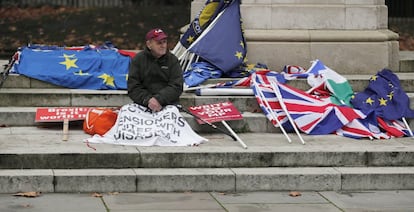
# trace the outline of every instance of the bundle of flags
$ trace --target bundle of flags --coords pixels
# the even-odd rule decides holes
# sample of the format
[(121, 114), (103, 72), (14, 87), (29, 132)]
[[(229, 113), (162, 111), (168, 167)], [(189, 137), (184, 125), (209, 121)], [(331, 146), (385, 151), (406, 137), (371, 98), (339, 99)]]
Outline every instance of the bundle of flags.
[[(343, 77), (325, 65), (319, 60), (315, 60), (307, 71), (301, 67), (287, 66), (282, 73), (265, 70), (259, 71), (237, 81), (225, 83), (229, 86), (248, 86), (252, 89), (262, 111), (273, 125), (287, 131), (291, 131), (296, 127), (303, 133), (314, 135), (334, 134), (354, 138), (387, 139), (393, 137), (413, 136), (404, 118), (414, 118), (414, 111), (409, 108), (409, 98), (400, 85), (398, 77), (389, 70), (385, 69), (379, 72), (371, 78), (369, 86), (363, 91), (355, 94), (349, 82)], [(306, 78), (311, 88), (307, 92), (285, 84), (285, 81), (296, 78)], [(288, 119), (289, 115), (292, 119)]]
[(30, 45), (19, 49), (18, 52), (19, 57), (14, 66), (14, 71), (19, 74), (32, 78), (51, 83), (62, 87), (80, 89), (91, 89), (95, 90), (104, 89), (116, 90), (119, 89), (127, 89), (127, 81), (129, 65), (131, 58), (135, 55), (130, 52), (119, 50), (113, 47), (107, 45), (101, 46), (95, 46), (91, 45), (76, 47), (64, 47), (41, 45)]
[(307, 70), (299, 66), (293, 66), (289, 65), (285, 66), (282, 72), (283, 75), (286, 80), (290, 80), (300, 78), (306, 78), (311, 88), (308, 92), (313, 95), (335, 104), (345, 104), (350, 106), (350, 100), (354, 93), (350, 84), (346, 78), (340, 75), (328, 67), (321, 61), (317, 59), (318, 60), (312, 61), (311, 67)]
[(413, 136), (413, 134), (407, 123), (406, 118), (414, 118), (414, 110), (410, 109), (410, 102), (409, 98), (402, 88), (398, 77), (390, 69), (383, 69), (370, 78), (369, 86), (362, 92), (358, 93), (352, 98), (351, 102), (353, 106), (367, 114), (371, 114), (375, 117), (380, 127), (385, 130), (389, 136), (400, 137), (407, 135)]
[[(182, 67), (185, 72), (190, 72), (185, 74), (186, 77), (191, 77), (193, 69), (190, 68), (193, 63), (201, 62), (205, 62), (209, 63), (224, 74), (236, 69), (244, 63), (247, 51), (245, 39), (243, 35), (240, 11), (240, 0), (208, 0), (199, 15), (190, 23), (189, 27), (180, 40), (172, 52), (179, 58)], [(192, 76), (193, 79), (198, 76)], [(208, 72), (208, 69), (204, 71)], [(203, 75), (209, 75), (207, 73)]]

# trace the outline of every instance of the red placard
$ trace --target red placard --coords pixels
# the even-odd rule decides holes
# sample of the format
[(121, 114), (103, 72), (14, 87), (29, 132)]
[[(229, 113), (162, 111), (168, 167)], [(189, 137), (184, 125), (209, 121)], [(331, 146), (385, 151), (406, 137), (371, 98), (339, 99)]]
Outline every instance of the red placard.
[(241, 114), (235, 106), (230, 102), (225, 102), (223, 103), (217, 103), (205, 105), (197, 106), (193, 106), (189, 107), (189, 111), (197, 117), (201, 118), (202, 120), (197, 119), (198, 124), (204, 124), (203, 120), (207, 121), (211, 123), (216, 122), (228, 120), (238, 120), (243, 119), (242, 115)]
[(54, 122), (63, 121), (67, 118), (69, 121), (78, 120), (84, 120), (88, 111), (91, 108), (87, 107), (60, 107), (58, 108), (37, 108), (35, 121), (38, 122)]

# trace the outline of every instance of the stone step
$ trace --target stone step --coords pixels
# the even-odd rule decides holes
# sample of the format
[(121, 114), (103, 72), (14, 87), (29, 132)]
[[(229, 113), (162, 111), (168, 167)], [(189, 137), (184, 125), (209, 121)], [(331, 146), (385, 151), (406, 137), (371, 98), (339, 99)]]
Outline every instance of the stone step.
[(209, 140), (197, 147), (153, 147), (130, 146), (103, 144), (87, 144), (83, 141), (91, 136), (78, 129), (70, 128), (69, 132), (68, 141), (62, 141), (62, 126), (53, 128), (19, 127), (12, 127), (0, 128), (0, 169), (82, 169), (131, 168), (237, 168), (296, 167), (400, 167), (405, 166), (414, 167), (414, 140), (408, 137), (385, 140), (377, 140), (371, 141), (367, 139), (357, 140), (334, 135), (313, 136), (301, 134), (306, 143), (303, 145), (296, 134), (288, 134), (292, 141), (290, 144), (282, 133), (237, 133), (248, 147), (247, 149), (242, 148), (240, 144), (234, 141), (228, 136), (221, 133), (209, 134), (200, 134)]
[[(121, 90), (91, 90), (69, 89), (35, 89), (5, 88), (0, 90), (0, 107), (49, 107), (58, 106), (62, 107), (77, 106), (90, 106), (113, 107), (121, 106), (132, 102), (127, 95), (127, 91)], [(258, 107), (257, 102), (253, 94), (246, 96), (226, 95), (228, 96), (198, 96), (193, 93), (183, 93), (180, 98), (180, 103), (184, 106), (191, 106), (207, 104), (223, 101), (231, 101), (241, 111), (257, 111)], [(408, 92), (407, 95), (411, 98), (414, 92)]]
[[(227, 121), (228, 125), (236, 132), (249, 133), (247, 132), (256, 133), (277, 133), (281, 132), (279, 128), (275, 128), (267, 119), (262, 112), (254, 98), (248, 99), (243, 99), (239, 98), (237, 101), (233, 101), (233, 103), (240, 111), (244, 119), (239, 120)], [(41, 126), (46, 124), (44, 123), (35, 122), (36, 111), (37, 107), (0, 107), (0, 125), (7, 126)], [(198, 124), (195, 118), (187, 113), (181, 112), (181, 113), (189, 124), (195, 131), (203, 133), (213, 133), (218, 131), (205, 124), (202, 125)], [(224, 102), (227, 100), (233, 100), (233, 98), (223, 97), (224, 98), (215, 97), (216, 102)], [(408, 93), (411, 101), (411, 108), (414, 108), (414, 93)], [(406, 119), (411, 128), (414, 128), (414, 119)], [(225, 127), (219, 122), (214, 124), (220, 128), (225, 129)], [(210, 102), (203, 98), (204, 101), (199, 104), (190, 104), (193, 105), (201, 105)], [(257, 111), (250, 112), (248, 111), (254, 109)], [(54, 124), (62, 124), (60, 123), (51, 123)]]
[(62, 141), (62, 131), (58, 128), (14, 127), (2, 127), (0, 131), (0, 193), (11, 193), (31, 191), (51, 192), (177, 192), (218, 191), (224, 192), (297, 190), (302, 191), (344, 190), (387, 190), (414, 189), (414, 143), (411, 137), (376, 141), (350, 139), (334, 135), (316, 136), (302, 135), (307, 144), (302, 144), (291, 134), (293, 142), (289, 143), (283, 135), (268, 133), (244, 133), (238, 134), (248, 147), (244, 149), (237, 143), (225, 136), (216, 134), (201, 134), (210, 140), (196, 147), (148, 147), (101, 144), (91, 144), (95, 149), (89, 148), (82, 140), (90, 136), (82, 131), (70, 129), (68, 141)]
[[(36, 111), (37, 107), (0, 107), (0, 125), (11, 126), (37, 126), (41, 127), (43, 126), (60, 125), (63, 123), (43, 123), (35, 122)], [(241, 112), (244, 119), (240, 120), (228, 121), (227, 124), (236, 132), (252, 132), (263, 133), (280, 132), (279, 128), (275, 128), (266, 118), (263, 113)], [(183, 112), (181, 113), (192, 128), (193, 129), (198, 132), (209, 133), (219, 132), (206, 124), (202, 125), (198, 124), (194, 117)], [(71, 123), (75, 129), (80, 129), (81, 121), (75, 121)], [(225, 127), (219, 122), (214, 124), (220, 128), (225, 129)]]
[(409, 72), (413, 73), (414, 71), (414, 51), (400, 51), (400, 71), (403, 72)]
[[(31, 78), (26, 77), (22, 75), (11, 74), (5, 82), (2, 89), (12, 88), (27, 89), (31, 88), (36, 89), (65, 89), (65, 88)], [(414, 57), (413, 60), (408, 60), (403, 63), (404, 69), (408, 69), (411, 68), (411, 74), (409, 71), (405, 72), (394, 72), (399, 78), (402, 86), (406, 92), (414, 92)], [(353, 74), (351, 75), (342, 75), (348, 80), (352, 87), (355, 92), (358, 92), (364, 90), (368, 84), (370, 79), (372, 75), (364, 74)], [(288, 84), (300, 89), (305, 90), (309, 89), (310, 87), (305, 79), (289, 80)], [(212, 84), (221, 82), (225, 82), (237, 80), (240, 78), (221, 78), (217, 79), (210, 79), (202, 84)], [(126, 92), (120, 92), (123, 94)]]
[[(127, 95), (127, 90), (90, 90), (78, 89), (56, 88), (26, 88), (22, 87), (16, 88), (5, 88), (0, 89), (0, 99), (2, 99), (0, 106), (34, 106), (38, 107), (45, 106), (119, 106), (132, 102)], [(211, 96), (197, 96), (193, 93), (189, 92), (185, 92), (181, 97), (181, 104), (188, 106), (193, 106), (202, 103), (204, 104), (214, 98)], [(368, 84), (370, 76), (347, 76), (355, 92), (362, 91)], [(401, 84), (405, 92), (409, 93), (414, 92), (414, 74), (406, 73), (398, 73)], [(249, 111), (252, 109), (247, 107), (246, 106), (245, 102), (251, 100), (253, 96), (237, 96), (237, 98), (230, 96), (225, 97), (221, 96), (220, 99), (227, 98), (231, 98), (235, 101), (239, 100), (243, 102), (239, 109), (243, 111)], [(294, 80), (289, 82), (290, 85), (303, 90), (309, 89), (309, 87), (305, 80), (301, 79), (302, 80)], [(208, 84), (226, 81), (226, 79), (210, 79), (204, 84)], [(248, 105), (255, 104), (250, 102)]]
[(46, 193), (58, 192), (63, 193), (94, 192), (208, 192), (212, 191), (221, 192), (272, 191), (327, 191), (376, 190), (389, 190), (414, 189), (414, 167), (293, 167), (270, 167), (266, 168), (213, 168), (175, 169), (148, 169), (144, 168), (132, 169), (32, 169), (0, 170), (0, 193), (12, 193), (28, 191), (38, 191)]

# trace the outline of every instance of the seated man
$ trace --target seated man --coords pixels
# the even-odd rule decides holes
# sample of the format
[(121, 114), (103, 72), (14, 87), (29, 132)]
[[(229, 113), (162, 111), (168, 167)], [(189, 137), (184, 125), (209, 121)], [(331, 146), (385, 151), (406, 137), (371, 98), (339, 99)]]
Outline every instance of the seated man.
[(180, 66), (178, 58), (167, 50), (167, 35), (162, 29), (157, 28), (149, 31), (146, 35), (146, 48), (135, 56), (130, 64), (128, 80), (128, 95), (135, 103), (149, 108), (153, 112), (160, 112), (164, 106), (179, 103), (179, 98), (183, 91), (183, 79), (182, 70)]

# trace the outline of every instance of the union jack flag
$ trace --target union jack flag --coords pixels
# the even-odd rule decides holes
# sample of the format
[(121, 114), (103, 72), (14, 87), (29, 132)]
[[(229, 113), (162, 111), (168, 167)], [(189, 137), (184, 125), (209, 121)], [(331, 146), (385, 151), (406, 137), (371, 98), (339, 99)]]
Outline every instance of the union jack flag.
[(264, 75), (259, 75), (253, 72), (252, 78), (254, 86), (252, 86), (257, 100), (267, 118), (276, 126), (275, 114), (281, 124), (287, 123), (286, 113), (279, 102), (274, 89), (269, 85), (272, 80), (277, 86), (287, 110), (297, 127), (304, 133), (314, 135), (320, 135), (334, 133), (354, 120), (360, 118), (365, 118), (365, 115), (361, 112), (350, 107), (337, 105), (323, 101), (303, 91), (282, 83), (278, 83), (274, 78), (269, 78), (268, 74)]
[[(400, 123), (395, 121), (389, 122), (379, 122), (374, 113), (367, 115), (357, 109), (344, 105), (338, 105), (317, 97), (302, 90), (290, 86), (283, 83), (283, 79), (279, 73), (268, 70), (262, 70), (253, 73), (248, 77), (239, 80), (220, 84), (228, 86), (251, 86), (257, 101), (260, 107), (267, 118), (275, 127), (280, 127), (287, 130), (294, 129), (287, 116), (286, 111), (290, 114), (294, 123), (302, 132), (312, 135), (334, 134), (357, 139), (363, 138), (378, 139), (388, 139), (392, 136), (396, 137), (401, 136), (403, 131), (407, 136), (404, 126)], [(276, 84), (277, 88), (280, 92), (280, 98), (276, 95), (275, 88), (270, 84)], [(279, 101), (281, 97), (287, 110), (283, 109)], [(395, 133), (388, 132), (391, 128)], [(381, 130), (388, 129), (386, 133)]]
[(388, 135), (392, 137), (399, 137), (410, 136), (409, 130), (408, 129), (401, 120), (386, 120), (380, 117), (377, 117), (377, 122), (378, 120), (379, 125), (387, 134)]
[(371, 140), (376, 139), (390, 139), (391, 137), (385, 133), (382, 132), (378, 125), (378, 123), (374, 114), (370, 114), (364, 119), (356, 119), (346, 125), (340, 129), (339, 128), (336, 132), (337, 135), (342, 135), (342, 136), (356, 139), (367, 138), (367, 137), (371, 139)]

